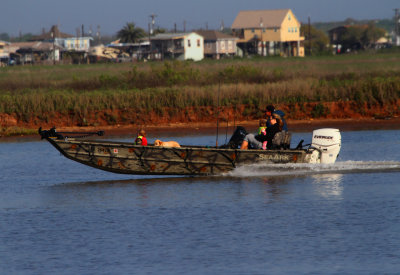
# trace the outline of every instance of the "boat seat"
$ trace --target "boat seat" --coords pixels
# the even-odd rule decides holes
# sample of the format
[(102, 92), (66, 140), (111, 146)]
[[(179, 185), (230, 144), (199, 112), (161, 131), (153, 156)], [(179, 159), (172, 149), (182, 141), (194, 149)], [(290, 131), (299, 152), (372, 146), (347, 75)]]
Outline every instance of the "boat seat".
[(229, 141), (228, 144), (222, 146), (219, 148), (224, 148), (237, 149), (242, 143), (244, 139), (247, 134), (247, 132), (245, 128), (241, 126), (237, 126), (236, 130), (235, 131)]
[(291, 138), (292, 134), (286, 131), (283, 131), (276, 133), (272, 141), (272, 148), (275, 149), (288, 149), (290, 148)]

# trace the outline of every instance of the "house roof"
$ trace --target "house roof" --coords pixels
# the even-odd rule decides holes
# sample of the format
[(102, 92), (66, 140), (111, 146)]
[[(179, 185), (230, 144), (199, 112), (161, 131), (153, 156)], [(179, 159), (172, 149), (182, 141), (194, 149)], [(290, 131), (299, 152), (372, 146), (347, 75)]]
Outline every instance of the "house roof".
[(210, 40), (227, 39), (238, 39), (235, 37), (218, 31), (212, 30), (199, 30), (194, 32), (204, 37), (205, 40)]
[(258, 10), (240, 11), (234, 21), (231, 27), (233, 29), (256, 28), (267, 28), (280, 27), (285, 17), (290, 10), (291, 9), (284, 9), (280, 10)]
[(189, 35), (193, 32), (189, 32), (185, 33), (160, 33), (150, 38), (152, 40), (166, 40), (177, 39), (181, 39), (188, 35)]
[(17, 50), (28, 51), (26, 50), (37, 51), (50, 51), (54, 49), (55, 48), (56, 49), (63, 50), (63, 48), (50, 42), (33, 41), (31, 42), (23, 42), (11, 43), (9, 46), (9, 51), (12, 52), (16, 52)]
[(51, 40), (54, 38), (71, 38), (75, 36), (64, 33), (60, 32), (57, 25), (53, 25), (50, 30), (50, 31), (37, 36), (33, 36), (30, 40), (32, 41), (36, 41)]

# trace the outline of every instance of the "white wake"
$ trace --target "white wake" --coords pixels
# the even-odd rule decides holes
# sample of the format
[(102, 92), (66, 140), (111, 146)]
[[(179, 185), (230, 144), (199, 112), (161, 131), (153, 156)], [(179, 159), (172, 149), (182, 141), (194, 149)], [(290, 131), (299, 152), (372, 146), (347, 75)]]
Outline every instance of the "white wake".
[(333, 164), (296, 164), (292, 163), (288, 164), (259, 164), (247, 165), (239, 167), (226, 174), (227, 176), (240, 177), (276, 176), (305, 175), (335, 173), (345, 173), (368, 172), (400, 172), (400, 162), (396, 161), (345, 161), (341, 162), (337, 162)]

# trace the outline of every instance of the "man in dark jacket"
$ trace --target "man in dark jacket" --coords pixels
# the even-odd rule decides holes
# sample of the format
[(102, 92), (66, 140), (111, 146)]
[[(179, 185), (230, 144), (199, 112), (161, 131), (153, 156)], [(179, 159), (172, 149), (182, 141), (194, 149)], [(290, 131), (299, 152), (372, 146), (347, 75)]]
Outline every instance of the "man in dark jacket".
[(276, 110), (274, 106), (272, 105), (268, 105), (266, 108), (265, 112), (268, 120), (267, 123), (267, 127), (270, 127), (271, 125), (270, 120), (270, 116), (271, 118), (272, 114), (278, 114), (280, 117), (283, 123), (283, 127), (282, 130), (284, 131), (288, 131), (287, 124), (285, 118), (284, 119), (285, 114), (284, 112), (280, 110)]
[[(255, 135), (253, 134), (247, 134), (244, 139), (241, 146), (241, 149), (248, 149), (249, 147), (255, 149), (272, 149), (273, 145), (272, 141), (275, 136), (275, 134), (281, 131), (282, 131), (283, 123), (279, 115), (274, 113), (271, 117), (271, 124), (266, 130), (266, 134)], [(264, 143), (266, 143), (266, 146), (264, 146)]]

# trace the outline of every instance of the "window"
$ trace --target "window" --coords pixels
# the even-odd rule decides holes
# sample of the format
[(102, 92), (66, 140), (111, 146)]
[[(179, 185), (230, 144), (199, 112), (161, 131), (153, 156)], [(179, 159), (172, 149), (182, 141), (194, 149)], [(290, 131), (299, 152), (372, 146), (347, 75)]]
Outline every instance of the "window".
[(288, 31), (289, 32), (291, 32), (291, 28), (289, 26)]
[(201, 45), (200, 39), (197, 39), (197, 47), (200, 47)]
[(289, 13), (288, 18), (289, 22), (291, 19), (291, 15)]
[(188, 41), (188, 47), (191, 47), (191, 42), (189, 38)]
[(254, 27), (252, 30), (251, 28), (252, 33), (256, 32), (255, 31)]
[(274, 28), (274, 32), (277, 32), (277, 28)]
[(266, 31), (265, 27), (264, 29), (263, 27), (263, 33), (267, 32)]

